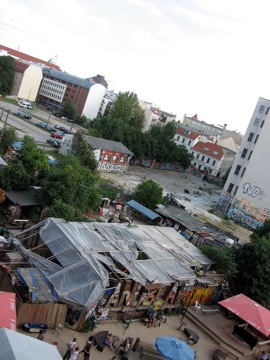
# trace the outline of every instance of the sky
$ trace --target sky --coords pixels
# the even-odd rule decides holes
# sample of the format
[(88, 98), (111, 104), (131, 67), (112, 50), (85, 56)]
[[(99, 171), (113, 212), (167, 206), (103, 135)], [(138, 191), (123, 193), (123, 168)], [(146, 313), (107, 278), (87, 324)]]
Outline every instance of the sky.
[(108, 89), (117, 92), (129, 91), (136, 93), (139, 99), (151, 102), (167, 112), (175, 114), (181, 119), (184, 115), (191, 116), (198, 113), (198, 119), (214, 125), (228, 124), (228, 129), (244, 133), (247, 127), (259, 97), (270, 99), (270, 0), (264, 0), (56, 0), (6, 0), (0, 2), (0, 44), (20, 51), (47, 61), (57, 55), (57, 63), (63, 71), (84, 78), (92, 77), (98, 74), (103, 75), (109, 84)]

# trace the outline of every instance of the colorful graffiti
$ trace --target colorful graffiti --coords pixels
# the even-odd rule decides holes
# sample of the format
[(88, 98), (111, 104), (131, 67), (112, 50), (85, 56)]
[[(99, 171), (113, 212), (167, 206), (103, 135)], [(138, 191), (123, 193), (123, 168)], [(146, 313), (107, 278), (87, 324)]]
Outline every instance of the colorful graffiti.
[(250, 228), (255, 229), (263, 225), (263, 222), (260, 222), (250, 216), (244, 214), (244, 213), (237, 209), (230, 209), (228, 212), (228, 217), (237, 223), (238, 223), (243, 226)]
[(216, 207), (217, 209), (221, 211), (226, 215), (231, 205), (233, 198), (231, 194), (226, 191), (223, 190), (219, 199), (218, 200)]
[(110, 171), (123, 172), (127, 171), (129, 164), (130, 156), (124, 155), (126, 154), (111, 151), (103, 150), (101, 150), (100, 158), (99, 159), (98, 163), (97, 170)]
[(180, 298), (180, 300), (186, 304), (189, 304), (190, 306), (194, 305), (197, 300), (200, 304), (208, 304), (212, 303), (213, 298), (215, 294), (212, 287), (198, 286), (194, 285), (194, 286), (185, 287), (181, 293)]
[(255, 186), (253, 186), (249, 183), (245, 183), (243, 186), (243, 193), (247, 195), (255, 198), (256, 196), (258, 199), (262, 199), (264, 195), (263, 189), (262, 191), (259, 187)]
[(253, 218), (259, 222), (264, 222), (269, 218), (270, 214), (270, 209), (264, 208), (266, 209), (261, 209), (259, 208), (253, 203), (245, 199), (235, 199), (232, 205), (232, 209), (236, 209), (242, 212), (244, 215), (249, 216)]

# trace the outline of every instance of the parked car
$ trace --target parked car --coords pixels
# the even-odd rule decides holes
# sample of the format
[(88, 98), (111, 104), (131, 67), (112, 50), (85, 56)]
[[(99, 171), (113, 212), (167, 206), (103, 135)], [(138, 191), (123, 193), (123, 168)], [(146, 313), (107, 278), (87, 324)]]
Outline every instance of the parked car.
[(46, 128), (47, 127), (47, 123), (43, 122), (39, 122), (37, 125), (43, 128)]
[(22, 118), (29, 119), (29, 120), (33, 118), (29, 115), (22, 112), (17, 111), (19, 112), (14, 112), (14, 115), (18, 116)]
[(59, 148), (61, 143), (59, 140), (51, 138), (48, 138), (46, 141), (47, 143), (53, 147)]
[(52, 132), (50, 135), (50, 137), (57, 139), (62, 139), (64, 135), (63, 133), (56, 132)]
[(61, 114), (58, 112), (53, 112), (52, 114), (57, 117), (61, 117)]

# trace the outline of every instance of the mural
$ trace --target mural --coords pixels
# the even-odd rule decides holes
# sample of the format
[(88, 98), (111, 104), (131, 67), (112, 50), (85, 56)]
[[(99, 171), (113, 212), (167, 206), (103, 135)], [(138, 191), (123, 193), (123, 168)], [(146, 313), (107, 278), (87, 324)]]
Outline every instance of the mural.
[(237, 223), (238, 223), (243, 226), (249, 227), (250, 228), (255, 229), (263, 225), (263, 222), (260, 222), (250, 216), (246, 215), (242, 212), (240, 210), (234, 209), (233, 208), (228, 211), (228, 217)]
[(98, 163), (97, 170), (110, 171), (123, 172), (127, 171), (129, 164), (130, 159), (130, 155), (127, 155), (123, 153), (116, 152), (105, 150), (101, 150), (100, 157)]
[(231, 205), (233, 198), (231, 194), (224, 190), (223, 190), (219, 199), (218, 200), (216, 207), (218, 209), (224, 213), (225, 214), (227, 213)]

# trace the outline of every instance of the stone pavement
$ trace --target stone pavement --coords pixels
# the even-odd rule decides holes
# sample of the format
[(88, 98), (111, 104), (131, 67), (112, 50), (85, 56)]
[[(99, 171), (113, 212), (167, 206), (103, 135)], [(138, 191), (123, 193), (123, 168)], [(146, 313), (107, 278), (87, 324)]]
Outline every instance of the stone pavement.
[[(245, 359), (249, 360), (256, 359), (256, 354), (259, 350), (258, 346), (251, 351), (246, 343), (242, 342), (232, 335), (233, 326), (238, 322), (234, 319), (228, 319), (220, 313), (203, 315), (201, 312), (195, 312), (194, 308), (190, 308), (185, 315), (183, 320), (186, 324), (185, 326), (190, 328), (196, 331), (200, 338), (198, 343), (190, 346), (196, 351), (198, 360), (211, 360), (213, 353), (218, 347), (221, 342), (225, 347), (230, 348), (234, 353), (239, 355), (239, 359)], [(89, 336), (94, 335), (98, 332), (104, 330), (108, 330), (120, 338), (119, 343), (115, 343), (116, 347), (128, 336), (134, 338), (134, 342), (138, 336), (144, 342), (154, 345), (155, 341), (158, 336), (172, 336), (187, 341), (187, 337), (182, 330), (178, 330), (182, 315), (167, 316), (167, 322), (159, 327), (152, 327), (150, 329), (141, 322), (134, 322), (130, 324), (128, 328), (122, 323), (109, 322), (100, 324), (93, 332), (81, 333), (65, 328), (59, 332), (55, 330), (47, 330), (44, 341), (51, 343), (57, 340), (59, 353), (63, 356), (66, 350), (66, 343), (76, 336), (77, 342), (80, 349), (84, 346), (86, 341)], [(96, 348), (92, 351), (91, 360), (110, 360), (115, 353), (106, 347), (103, 352), (99, 352)], [(140, 351), (132, 352), (129, 357), (130, 360), (135, 360), (140, 359)], [(28, 336), (37, 337), (37, 334), (31, 334)], [(23, 330), (17, 329), (22, 333), (27, 334)], [(117, 359), (121, 359), (120, 355), (116, 355)], [(270, 349), (266, 345), (263, 349)], [(148, 357), (144, 356), (145, 360)]]

